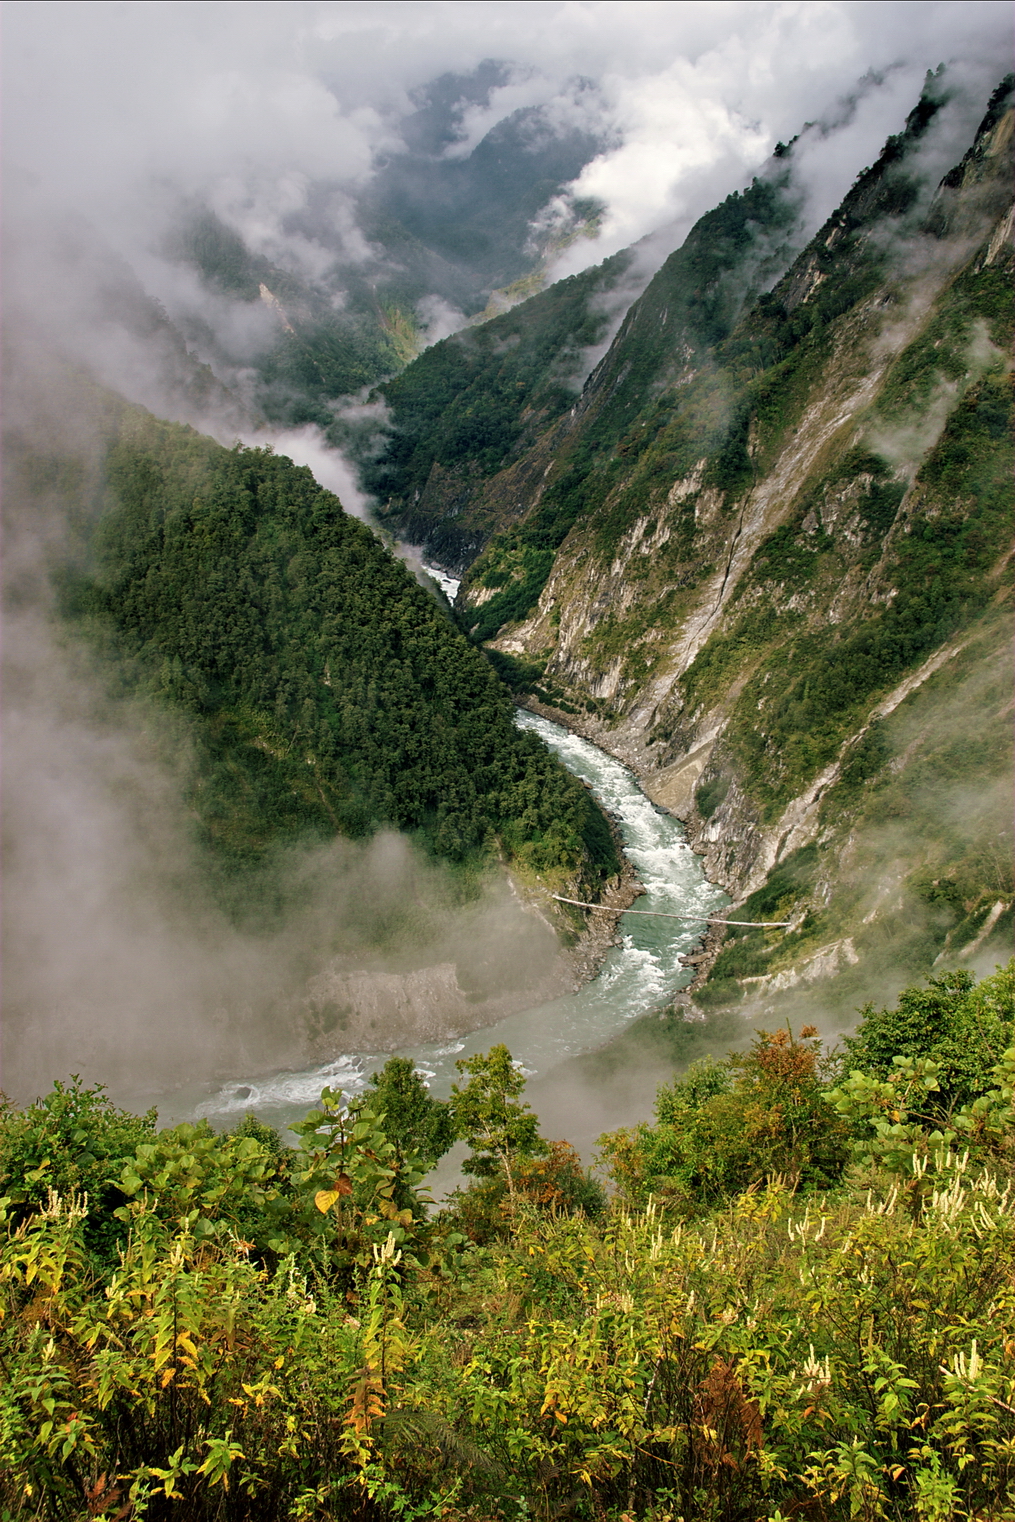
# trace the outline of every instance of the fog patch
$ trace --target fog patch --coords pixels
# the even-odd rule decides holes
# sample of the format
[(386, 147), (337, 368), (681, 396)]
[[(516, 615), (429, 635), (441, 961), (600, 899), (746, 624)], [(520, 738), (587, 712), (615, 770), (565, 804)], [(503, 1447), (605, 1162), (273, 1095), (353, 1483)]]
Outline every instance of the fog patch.
[(434, 295), (428, 295), (416, 303), (416, 310), (421, 326), (425, 347), (430, 347), (464, 328), (469, 320), (464, 313), (444, 298)]
[(923, 461), (937, 443), (953, 411), (959, 383), (940, 380), (925, 404), (910, 422), (894, 427), (876, 427), (868, 431), (867, 438), (871, 448), (891, 464), (899, 474), (912, 481)]
[[(371, 1051), (394, 1049), (435, 1030), (472, 1029), (565, 991), (571, 981), (552, 930), (517, 897), (502, 870), (469, 873), (434, 862), (401, 835), (276, 846), (260, 867), (231, 877), (201, 843), (198, 817), (187, 801), (199, 738), (185, 713), (122, 694), (115, 665), (103, 660), (60, 618), (52, 573), (83, 553), (101, 494), (103, 454), (123, 409), (120, 399), (21, 333), (8, 372), (5, 466), (3, 837), (5, 867), (3, 1087), (22, 1101), (72, 1073), (108, 1084), (115, 1097), (137, 1101), (240, 1071), (255, 1073), (334, 1058), (369, 1036)], [(342, 462), (311, 430), (275, 440), (333, 474)], [(323, 979), (346, 991), (339, 1000), (322, 997)]]
[[(956, 405), (956, 399), (969, 385), (1000, 365), (1009, 366), (1010, 359), (991, 342), (986, 322), (978, 317), (971, 325), (968, 339), (962, 352), (968, 369), (962, 381), (945, 379), (939, 373), (927, 399), (892, 426), (883, 420), (867, 430), (866, 438), (871, 448), (891, 464), (899, 474), (912, 481), (921, 465), (939, 440)], [(879, 340), (884, 344), (887, 336), (883, 331)]]
[(263, 447), (268, 443), (278, 455), (289, 457), (295, 464), (309, 468), (317, 482), (327, 490), (338, 496), (346, 513), (372, 524), (373, 520), (370, 501), (358, 486), (355, 468), (340, 450), (329, 443), (321, 429), (316, 424), (306, 424), (299, 428), (283, 430), (265, 428), (242, 437), (242, 442), (252, 447)]
[(261, 931), (237, 926), (213, 889), (213, 873), (195, 841), (195, 820), (184, 804), (191, 741), (186, 722), (144, 706), (105, 697), (87, 652), (67, 643), (39, 609), (8, 616), (6, 639), (5, 771), (4, 1088), (22, 1099), (72, 1072), (107, 1083), (115, 1094), (149, 1094), (220, 1075), (296, 1066), (364, 1047), (377, 1052), (475, 1027), (564, 989), (567, 975), (552, 932), (516, 898), (500, 872), (465, 885), (398, 835), (279, 848), (243, 891), (265, 897), (273, 911)]

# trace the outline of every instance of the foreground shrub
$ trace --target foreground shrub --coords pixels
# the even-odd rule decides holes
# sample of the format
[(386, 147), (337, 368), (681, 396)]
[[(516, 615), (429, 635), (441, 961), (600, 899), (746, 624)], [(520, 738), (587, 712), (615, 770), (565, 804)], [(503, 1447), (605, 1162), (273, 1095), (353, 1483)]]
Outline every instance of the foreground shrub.
[[(463, 1066), (470, 1082), (456, 1092), (480, 1166), (449, 1212), (428, 1221), (413, 1159), (387, 1138), (373, 1100), (346, 1106), (330, 1092), (299, 1127), (301, 1146), (284, 1157), (254, 1122), (230, 1138), (193, 1127), (158, 1133), (85, 1094), (3, 1114), (4, 1193), (0, 1207), (0, 1513), (7, 1522), (95, 1517), (166, 1522), (369, 1522), (436, 1517), (462, 1522), (578, 1517), (613, 1522), (789, 1522), (1015, 1522), (1015, 1049), (1008, 1050), (975, 1100), (942, 1113), (934, 1058), (897, 1053), (887, 1076), (855, 1071), (827, 1087), (815, 1037), (762, 1036), (745, 1057), (699, 1067), (660, 1092), (657, 1123), (614, 1152), (627, 1195), (686, 1170), (669, 1201), (606, 1207), (569, 1146), (540, 1140), (509, 1054), (500, 1048)], [(64, 1134), (69, 1108), (108, 1122), (106, 1168), (123, 1203), (80, 1189), (99, 1152), (40, 1199), (39, 1136)], [(751, 1166), (767, 1177), (745, 1175), (745, 1134), (771, 1149)], [(97, 1251), (94, 1226), (112, 1221), (121, 1235)], [(985, 979), (988, 1000), (1006, 985)], [(647, 1172), (662, 1157), (670, 1173)]]
[(657, 1124), (619, 1130), (601, 1138), (602, 1156), (616, 1185), (629, 1203), (643, 1206), (650, 1197), (692, 1213), (777, 1174), (793, 1179), (800, 1189), (828, 1188), (838, 1179), (849, 1157), (848, 1127), (825, 1101), (824, 1077), (828, 1066), (813, 1028), (806, 1026), (797, 1039), (788, 1031), (760, 1032), (750, 1050), (718, 1064), (709, 1058), (691, 1067), (684, 1077), (659, 1090), (656, 1105)]

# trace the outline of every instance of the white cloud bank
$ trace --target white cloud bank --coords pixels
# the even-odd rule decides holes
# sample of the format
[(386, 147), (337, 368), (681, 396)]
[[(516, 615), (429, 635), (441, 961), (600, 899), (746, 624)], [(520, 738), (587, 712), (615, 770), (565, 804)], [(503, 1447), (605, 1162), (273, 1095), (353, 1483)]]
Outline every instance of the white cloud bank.
[(311, 185), (331, 184), (333, 216), (350, 258), (364, 249), (350, 212), (351, 198), (368, 182), (378, 156), (399, 148), (399, 122), (413, 108), (412, 93), (443, 72), (471, 72), (484, 58), (503, 60), (510, 73), (485, 106), (465, 109), (457, 153), (466, 152), (499, 120), (520, 107), (539, 105), (559, 121), (594, 127), (613, 145), (586, 167), (574, 189), (607, 205), (600, 240), (573, 246), (559, 268), (567, 273), (674, 221), (686, 224), (734, 187), (806, 121), (825, 117), (869, 70), (887, 76), (859, 115), (845, 183), (904, 119), (927, 68), (956, 61), (985, 89), (1010, 55), (1011, 12), (1003, 0), (886, 0), (877, 4), (822, 0), (705, 0), (693, 4), (648, 0), (359, 0), (354, 3), (128, 3), (7, 0), (5, 26), (5, 153), (8, 176), (51, 209), (82, 211), (106, 230), (129, 258), (150, 247), (184, 196), (204, 198), (256, 248), (313, 276), (334, 255), (285, 229), (285, 219), (305, 205)]

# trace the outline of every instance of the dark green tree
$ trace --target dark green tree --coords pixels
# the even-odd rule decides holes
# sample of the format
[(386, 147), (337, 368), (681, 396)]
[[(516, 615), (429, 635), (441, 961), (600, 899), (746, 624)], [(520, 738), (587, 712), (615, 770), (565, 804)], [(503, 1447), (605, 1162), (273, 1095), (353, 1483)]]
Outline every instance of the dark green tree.
[(929, 978), (926, 985), (903, 989), (894, 1008), (877, 1009), (871, 1004), (864, 1005), (857, 1033), (844, 1041), (846, 1052), (842, 1064), (845, 1072), (862, 1072), (881, 1079), (893, 1076), (895, 1057), (930, 1058), (936, 1065), (939, 1088), (934, 1103), (946, 1112), (969, 1103), (995, 1087), (994, 1069), (1013, 1040), (1013, 996), (1015, 992), (1015, 962), (978, 984), (970, 972), (959, 969)]
[(538, 1157), (546, 1154), (547, 1144), (539, 1135), (538, 1118), (520, 1097), (525, 1087), (525, 1077), (515, 1065), (506, 1046), (499, 1043), (487, 1054), (459, 1060), (455, 1065), (460, 1073), (470, 1075), (464, 1087), (453, 1085), (450, 1104), (457, 1135), (468, 1143), (473, 1152), (463, 1165), (463, 1171), (481, 1177), (492, 1177), (502, 1169), (510, 1196), (516, 1193), (514, 1166), (520, 1157)]
[(432, 1098), (424, 1080), (411, 1059), (396, 1056), (389, 1059), (380, 1072), (371, 1075), (367, 1096), (373, 1110), (383, 1117), (383, 1131), (402, 1156), (413, 1151), (428, 1169), (434, 1166), (455, 1142), (455, 1128), (449, 1104)]

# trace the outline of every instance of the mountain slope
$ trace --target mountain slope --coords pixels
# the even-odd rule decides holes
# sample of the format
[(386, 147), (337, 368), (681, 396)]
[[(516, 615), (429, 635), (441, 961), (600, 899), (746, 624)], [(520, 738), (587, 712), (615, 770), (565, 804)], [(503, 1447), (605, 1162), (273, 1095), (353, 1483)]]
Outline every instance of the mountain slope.
[[(512, 536), (483, 562), (486, 587), (524, 580), (531, 605), (545, 581), (545, 549), (558, 547), (579, 512), (587, 512), (587, 479), (652, 394), (679, 379), (699, 350), (709, 352), (728, 332), (746, 303), (788, 264), (798, 223), (798, 200), (787, 169), (776, 160), (770, 174), (703, 217), (628, 312), (613, 343), (578, 396), (565, 382), (586, 348), (594, 346), (607, 328), (605, 302), (634, 258), (633, 250), (552, 288), (481, 329), (444, 340), (382, 389), (391, 409), (389, 444), (368, 479), (393, 527), (465, 566), (498, 529), (513, 527)], [(517, 594), (498, 600), (505, 617), (517, 616)], [(558, 446), (568, 451), (570, 469), (563, 472), (554, 461)], [(483, 631), (499, 627), (488, 610)], [(503, 558), (511, 548), (519, 552), (510, 563)]]
[[(1010, 546), (1011, 80), (997, 90), (973, 147), (935, 192), (926, 168), (946, 90), (935, 77), (907, 124), (773, 289), (738, 313), (725, 302), (721, 242), (707, 282), (692, 283), (693, 259), (710, 251), (704, 223), (635, 304), (573, 411), (550, 427), (519, 462), (483, 487), (487, 503), (509, 482), (537, 481), (509, 529), (492, 537), (465, 581), (462, 616), (530, 693), (552, 699), (581, 728), (639, 768), (651, 795), (686, 818), (713, 874), (762, 917), (793, 919), (791, 933), (723, 954), (707, 997), (764, 996), (806, 979), (847, 973), (879, 944), (879, 966), (920, 969), (942, 950), (971, 944), (988, 918), (997, 933), (1012, 900), (995, 785), (1010, 763), (1003, 716), (1010, 688), (987, 679), (999, 657), (998, 599), (1005, 599)], [(959, 765), (949, 713), (963, 712), (978, 741)], [(880, 872), (895, 885), (878, 907), (853, 879)], [(911, 814), (909, 829), (891, 823), (893, 808)]]
[(548, 425), (575, 405), (574, 382), (585, 352), (605, 338), (609, 324), (607, 305), (630, 261), (624, 254), (558, 284), (496, 319), (437, 343), (401, 374), (379, 388), (395, 420), (384, 452), (365, 471), (365, 484), (381, 500), (381, 520), (411, 542), (421, 542), (446, 564), (467, 567), (490, 534), (513, 515), (508, 502), (489, 504), (484, 497), (484, 485), (525, 453)]

